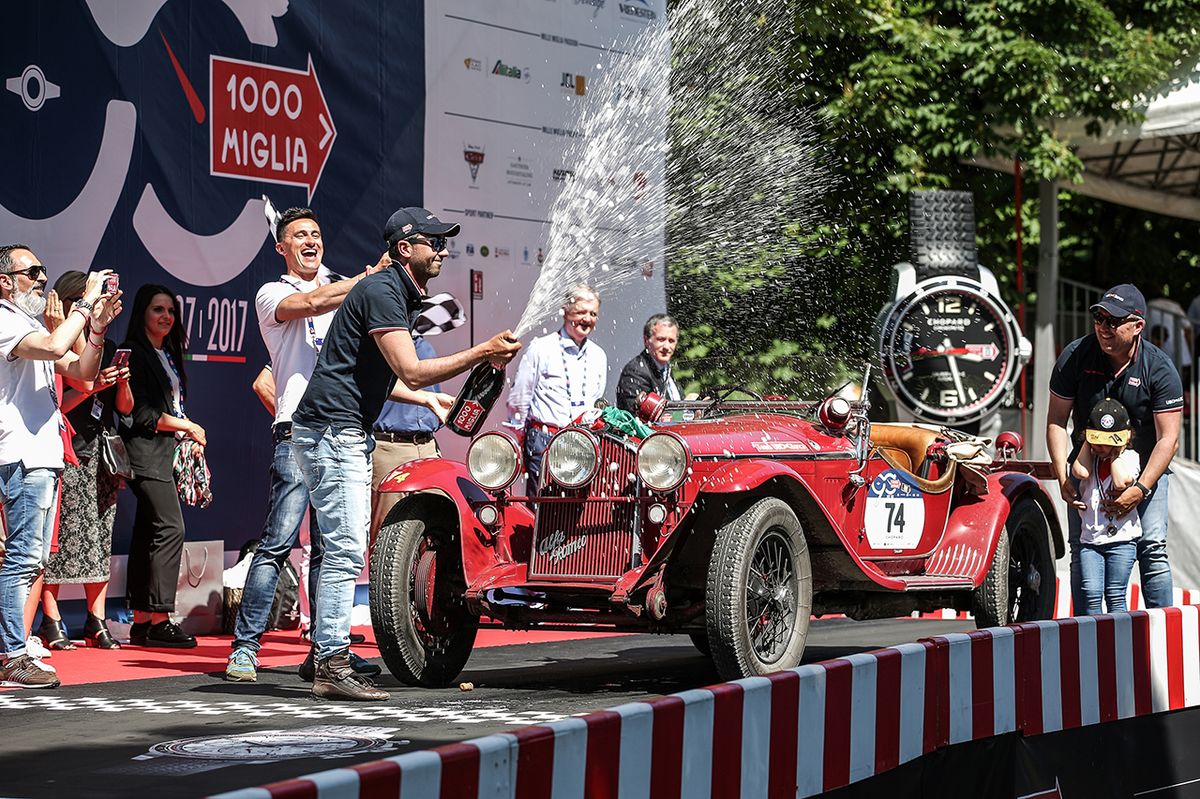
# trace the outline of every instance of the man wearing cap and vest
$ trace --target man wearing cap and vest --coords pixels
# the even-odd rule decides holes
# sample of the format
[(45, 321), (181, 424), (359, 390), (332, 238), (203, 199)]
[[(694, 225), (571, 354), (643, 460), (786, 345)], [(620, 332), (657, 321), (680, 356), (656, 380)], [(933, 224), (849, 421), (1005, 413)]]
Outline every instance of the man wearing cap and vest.
[(396, 210), (383, 229), (391, 266), (368, 277), (351, 289), (331, 324), (307, 388), (293, 416), (293, 450), (316, 512), (324, 553), (316, 594), (313, 639), (317, 651), (312, 693), (321, 698), (366, 701), (387, 700), (390, 695), (353, 670), (349, 657), (349, 637), (356, 579), (364, 567), (370, 521), (372, 426), (389, 397), (409, 400), (401, 395), (451, 378), (485, 361), (508, 363), (521, 346), (507, 330), (482, 343), (447, 356), (419, 359), (410, 333), (430, 279), (438, 275), (447, 252), (447, 239), (459, 233), (459, 224), (444, 223), (426, 209), (413, 207)]
[(559, 331), (533, 339), (519, 366), (517, 375), (507, 401), (508, 417), (505, 425), (523, 432), (523, 458), (527, 474), (526, 493), (531, 497), (537, 495), (543, 454), (554, 434), (572, 422), (604, 395), (607, 375), (607, 357), (601, 346), (587, 339), (597, 324), (600, 300), (597, 290), (586, 284), (577, 284), (566, 293), (562, 307), (563, 324)]
[[(1104, 511), (1117, 518), (1136, 507), (1143, 527), (1137, 550), (1143, 597), (1148, 607), (1169, 607), (1173, 602), (1172, 580), (1167, 554), (1168, 498), (1169, 466), (1177, 448), (1182, 423), (1183, 391), (1181, 379), (1169, 356), (1142, 337), (1147, 308), (1143, 294), (1132, 284), (1121, 284), (1109, 290), (1091, 307), (1095, 331), (1068, 344), (1055, 364), (1051, 377), (1046, 437), (1049, 454), (1062, 497), (1069, 505), (1078, 499), (1078, 487), (1067, 471), (1081, 447), (1091, 408), (1106, 397), (1118, 401), (1128, 410), (1133, 430), (1132, 445), (1144, 465), (1137, 481), (1104, 504)], [(1078, 513), (1068, 513), (1072, 600), (1076, 612), (1084, 608), (1079, 559), (1081, 525)], [(1073, 420), (1074, 440), (1067, 435), (1067, 419)]]

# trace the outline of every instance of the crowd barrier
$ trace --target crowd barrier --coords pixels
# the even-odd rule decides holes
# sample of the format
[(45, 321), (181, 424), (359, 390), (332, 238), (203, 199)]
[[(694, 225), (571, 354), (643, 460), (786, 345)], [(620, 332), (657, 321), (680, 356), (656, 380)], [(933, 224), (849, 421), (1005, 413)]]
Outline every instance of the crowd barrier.
[(1034, 735), (1200, 705), (1200, 613), (1195, 605), (1030, 623), (942, 636), (643, 702), (637, 702), (583, 716), (220, 795), (219, 799), (278, 799), (376, 797), (407, 799), (556, 799), (598, 797), (629, 799), (810, 796), (862, 780), (947, 746), (1013, 732)]

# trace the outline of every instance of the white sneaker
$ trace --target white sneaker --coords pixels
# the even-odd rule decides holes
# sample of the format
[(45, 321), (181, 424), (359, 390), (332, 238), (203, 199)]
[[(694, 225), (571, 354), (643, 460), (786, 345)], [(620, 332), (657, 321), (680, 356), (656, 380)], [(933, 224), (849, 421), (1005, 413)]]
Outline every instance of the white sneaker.
[(35, 666), (43, 671), (50, 673), (56, 673), (56, 669), (52, 666), (43, 662), (40, 657), (31, 656), (31, 660), (34, 666)]
[(51, 651), (44, 646), (38, 637), (32, 636), (27, 639), (26, 644), (27, 654), (36, 659), (51, 657)]

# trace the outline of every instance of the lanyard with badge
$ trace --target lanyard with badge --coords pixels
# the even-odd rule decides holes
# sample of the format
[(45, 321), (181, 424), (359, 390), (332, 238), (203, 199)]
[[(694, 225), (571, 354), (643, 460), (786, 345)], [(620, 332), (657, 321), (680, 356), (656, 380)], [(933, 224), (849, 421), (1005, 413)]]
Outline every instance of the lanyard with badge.
[[(306, 325), (306, 339), (315, 352), (320, 353), (324, 341), (324, 337), (318, 335), (312, 315), (304, 318)], [(290, 281), (285, 276), (280, 278), (280, 281), (285, 283), (299, 293), (304, 293), (302, 289), (296, 284)], [(342, 276), (329, 273), (330, 284), (342, 279)], [(319, 286), (320, 274), (315, 279)]]
[[(571, 409), (582, 408), (586, 406), (587, 392), (586, 380), (587, 376), (585, 370), (584, 377), (583, 394), (579, 400), (575, 399), (572, 390), (569, 365), (565, 349), (560, 346), (560, 354), (562, 358), (564, 370), (564, 380), (567, 397)], [(579, 346), (580, 354), (574, 358), (576, 363), (582, 364), (586, 367), (585, 355), (583, 346)]]

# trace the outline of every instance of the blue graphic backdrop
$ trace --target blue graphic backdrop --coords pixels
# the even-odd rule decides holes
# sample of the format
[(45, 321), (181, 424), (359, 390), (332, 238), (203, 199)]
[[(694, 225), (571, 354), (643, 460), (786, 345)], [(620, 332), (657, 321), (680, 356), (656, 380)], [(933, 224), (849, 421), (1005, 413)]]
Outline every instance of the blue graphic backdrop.
[[(0, 54), (0, 110), (4, 120), (0, 151), (0, 240), (27, 242), (49, 267), (51, 282), (66, 269), (116, 268), (129, 305), (139, 284), (163, 282), (184, 298), (192, 353), (224, 360), (189, 363), (189, 415), (207, 429), (216, 500), (208, 509), (185, 511), (188, 539), (224, 538), (229, 549), (260, 533), (265, 508), (271, 422), (249, 388), (266, 357), (252, 306), (257, 288), (283, 271), (261, 212), (260, 196), (267, 194), (278, 208), (310, 204), (320, 216), (329, 268), (351, 275), (380, 255), (382, 223), (396, 207), (422, 203), (424, 99), (423, 2), (409, 0), (345, 3), (326, 0), (202, 0), (51, 0), (7, 5), (2, 14), (8, 36)], [(210, 174), (209, 126), (223, 87), (209, 87), (210, 55), (303, 71), (312, 63), (336, 134), (311, 201), (305, 188)], [(123, 492), (119, 508), (115, 552), (126, 552), (134, 502)], [(131, 319), (121, 317), (109, 336), (119, 341)], [(155, 223), (151, 235), (134, 224), (136, 214)], [(185, 82), (192, 86), (200, 106), (189, 103)], [(153, 213), (155, 196), (169, 220)], [(216, 273), (229, 275), (216, 284), (204, 276)]]

